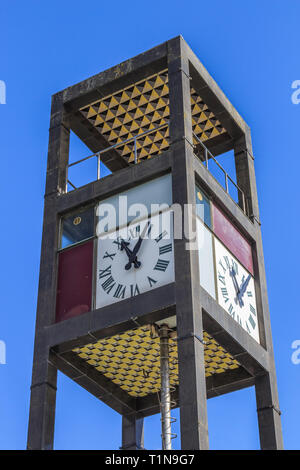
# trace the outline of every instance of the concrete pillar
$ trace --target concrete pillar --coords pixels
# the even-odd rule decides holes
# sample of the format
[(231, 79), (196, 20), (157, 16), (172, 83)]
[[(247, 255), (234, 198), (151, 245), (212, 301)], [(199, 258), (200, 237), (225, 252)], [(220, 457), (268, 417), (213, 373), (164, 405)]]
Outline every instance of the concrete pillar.
[(134, 415), (122, 415), (122, 445), (121, 450), (140, 450), (144, 449), (144, 422), (143, 418), (138, 418)]
[[(174, 239), (176, 304), (178, 345), (180, 422), (181, 434), (181, 448), (185, 450), (192, 449), (208, 449), (207, 413), (206, 406), (206, 385), (205, 376), (202, 314), (199, 284), (199, 268), (197, 251), (186, 250), (187, 239)], [(174, 151), (172, 164), (173, 202), (180, 204), (183, 208), (185, 204), (193, 204), (193, 217), (187, 221), (190, 230), (195, 230), (195, 181), (193, 165), (192, 130), (191, 116), (189, 72), (188, 62), (185, 55), (183, 38), (179, 37), (168, 42), (168, 59), (170, 106), (170, 131), (171, 147)]]

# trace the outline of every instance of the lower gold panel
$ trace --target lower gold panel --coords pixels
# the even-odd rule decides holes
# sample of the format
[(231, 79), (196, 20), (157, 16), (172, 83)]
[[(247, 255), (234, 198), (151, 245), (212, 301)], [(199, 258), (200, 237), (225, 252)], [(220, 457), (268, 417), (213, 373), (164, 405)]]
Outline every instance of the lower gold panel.
[[(82, 347), (73, 350), (78, 356), (95, 368), (133, 397), (143, 397), (160, 391), (160, 339), (151, 335), (150, 327), (145, 326), (116, 335)], [(239, 367), (239, 363), (220, 345), (209, 335), (204, 331), (205, 351), (205, 367), (206, 377), (216, 374), (222, 373), (229, 369), (235, 369)], [(178, 373), (177, 340), (174, 338), (170, 340), (170, 384), (175, 388), (178, 384)]]

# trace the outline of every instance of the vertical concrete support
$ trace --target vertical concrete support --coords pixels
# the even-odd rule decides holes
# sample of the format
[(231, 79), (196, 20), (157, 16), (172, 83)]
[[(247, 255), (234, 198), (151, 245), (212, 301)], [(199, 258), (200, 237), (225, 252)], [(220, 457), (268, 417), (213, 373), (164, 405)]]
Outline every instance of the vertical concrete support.
[(122, 445), (121, 450), (140, 450), (144, 449), (144, 422), (143, 418), (138, 418), (134, 415), (122, 415)]
[[(181, 431), (181, 448), (185, 450), (192, 449), (208, 449), (207, 411), (206, 406), (206, 388), (204, 358), (204, 346), (202, 342), (203, 335), (201, 303), (199, 285), (199, 268), (197, 251), (186, 250), (187, 239), (184, 235), (183, 239), (174, 239), (176, 305), (178, 344), (179, 378), (180, 423)], [(173, 182), (173, 202), (181, 205), (182, 209), (187, 204), (193, 204), (193, 216), (185, 219), (185, 225), (190, 234), (195, 228), (195, 201), (194, 188), (195, 180), (193, 166), (192, 131), (191, 116), (189, 72), (188, 61), (185, 57), (185, 44), (180, 36), (168, 42), (168, 56), (170, 107), (170, 129), (171, 147), (173, 151), (172, 178)]]
[(235, 158), (237, 178), (237, 182), (245, 194), (250, 218), (253, 222), (256, 230), (256, 256), (254, 257), (257, 299), (257, 304), (261, 313), (259, 321), (261, 344), (266, 348), (269, 358), (269, 370), (264, 376), (260, 376), (255, 379), (256, 396), (261, 449), (283, 449), (283, 443), (277, 386), (270, 318), (264, 261), (259, 212), (254, 163), (250, 130), (248, 127), (246, 134), (236, 142), (235, 149)]
[(50, 128), (44, 212), (44, 220), (42, 242), (38, 301), (37, 306), (36, 329), (32, 378), (28, 435), (28, 449), (53, 449), (57, 371), (49, 360), (49, 349), (44, 334), (44, 328), (55, 322), (56, 274), (56, 256), (58, 236), (58, 223), (53, 205), (56, 194), (65, 190), (66, 183), (69, 146), (69, 132), (64, 122), (64, 116), (61, 95), (54, 95), (52, 102)]

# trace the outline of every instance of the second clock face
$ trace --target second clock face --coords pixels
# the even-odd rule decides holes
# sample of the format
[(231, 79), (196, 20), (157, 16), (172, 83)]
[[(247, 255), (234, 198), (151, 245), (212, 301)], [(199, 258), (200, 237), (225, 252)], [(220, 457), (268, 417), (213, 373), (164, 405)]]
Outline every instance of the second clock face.
[(216, 238), (215, 240), (216, 268), (218, 295), (219, 303), (233, 319), (239, 323), (255, 340), (259, 342), (259, 333), (258, 326), (254, 280), (252, 276), (248, 272)]
[[(97, 267), (96, 308), (138, 295), (146, 291), (151, 290), (174, 281), (173, 241), (172, 220), (164, 213), (153, 217), (117, 231), (109, 237), (105, 236), (99, 237), (98, 242)], [(169, 218), (170, 223), (163, 223)]]

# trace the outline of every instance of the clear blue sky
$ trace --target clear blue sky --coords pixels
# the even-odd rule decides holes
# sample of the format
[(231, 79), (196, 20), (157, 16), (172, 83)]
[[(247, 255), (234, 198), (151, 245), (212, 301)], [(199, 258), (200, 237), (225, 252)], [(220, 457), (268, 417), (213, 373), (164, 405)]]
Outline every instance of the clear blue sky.
[[(0, 105), (1, 205), (1, 293), (0, 338), (7, 344), (7, 365), (0, 365), (0, 449), (25, 449), (26, 442), (42, 222), (43, 202), (51, 95), (56, 92), (156, 45), (179, 34), (183, 36), (251, 128), (252, 132), (263, 235), (266, 267), (285, 446), (289, 449), (300, 448), (299, 422), (300, 418), (300, 367), (291, 363), (291, 343), (300, 337), (299, 298), (299, 159), (300, 106), (291, 103), (291, 83), (300, 78), (299, 44), (300, 40), (299, 20), (300, 6), (298, 2), (273, 0), (235, 0), (207, 2), (174, 0), (113, 2), (66, 0), (38, 1), (2, 0), (0, 6), (0, 79), (5, 81), (7, 88), (7, 105)], [(55, 449), (116, 449), (121, 444), (121, 417), (67, 378), (59, 373)], [(210, 445), (214, 449), (255, 449), (259, 447), (254, 389), (246, 390), (208, 401)], [(146, 419), (146, 449), (160, 448), (160, 423), (158, 416)], [(179, 448), (178, 438), (173, 447)]]

